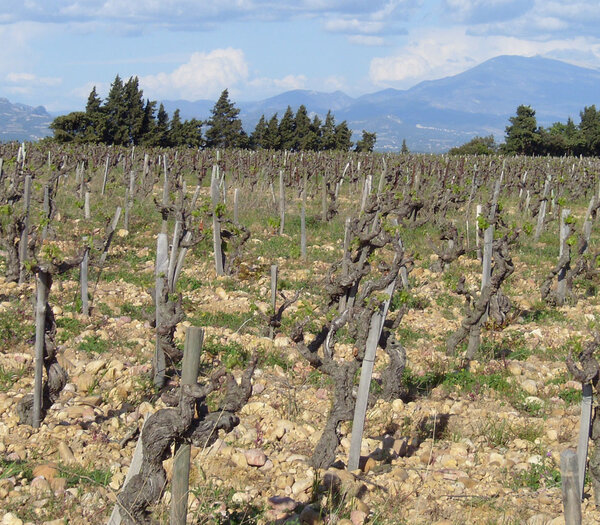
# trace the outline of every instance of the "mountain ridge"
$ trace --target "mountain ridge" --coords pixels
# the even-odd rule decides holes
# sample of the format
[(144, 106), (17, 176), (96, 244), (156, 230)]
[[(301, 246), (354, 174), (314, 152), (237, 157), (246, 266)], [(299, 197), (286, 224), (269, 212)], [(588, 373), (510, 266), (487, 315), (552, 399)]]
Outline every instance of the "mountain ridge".
[[(262, 114), (268, 119), (276, 112), (280, 119), (288, 106), (295, 112), (300, 105), (305, 105), (311, 118), (316, 114), (323, 120), (328, 110), (332, 111), (338, 123), (345, 120), (354, 132), (354, 140), (359, 139), (362, 129), (377, 133), (376, 149), (384, 151), (400, 150), (404, 138), (411, 151), (436, 153), (464, 143), (476, 136), (494, 135), (497, 141), (501, 141), (510, 118), (521, 104), (529, 105), (535, 110), (539, 125), (548, 126), (557, 121), (565, 122), (569, 116), (577, 122), (579, 113), (586, 106), (600, 103), (600, 71), (538, 56), (499, 55), (456, 75), (433, 80), (426, 80), (404, 90), (388, 88), (353, 98), (343, 91), (325, 92), (296, 89), (257, 101), (234, 102), (240, 110), (240, 117), (247, 132), (251, 133)], [(41, 105), (36, 108), (15, 103), (9, 112), (7, 99), (0, 98), (0, 140), (35, 140), (51, 133), (47, 128), (52, 118)], [(162, 100), (170, 117), (178, 107), (182, 119), (209, 119), (215, 100)]]

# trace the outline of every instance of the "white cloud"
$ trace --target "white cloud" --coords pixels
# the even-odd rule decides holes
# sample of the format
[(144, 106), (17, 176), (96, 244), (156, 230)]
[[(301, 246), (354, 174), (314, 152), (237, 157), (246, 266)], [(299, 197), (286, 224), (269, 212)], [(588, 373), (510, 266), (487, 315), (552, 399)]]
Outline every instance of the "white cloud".
[(247, 83), (249, 86), (256, 90), (259, 95), (264, 94), (270, 94), (274, 92), (306, 88), (307, 78), (303, 75), (293, 75), (289, 74), (279, 79), (262, 77), (253, 79)]
[(39, 77), (33, 74), (29, 73), (21, 73), (11, 72), (6, 75), (6, 80), (11, 83), (16, 84), (25, 84), (31, 86), (56, 86), (62, 84), (62, 79), (57, 77)]
[(193, 53), (188, 61), (169, 73), (162, 72), (155, 75), (140, 77), (140, 84), (146, 94), (152, 98), (182, 98), (190, 100), (195, 100), (205, 98), (214, 98), (226, 88), (230, 88), (246, 80), (248, 76), (248, 67), (243, 53), (240, 49), (227, 48), (223, 49), (216, 49), (208, 53), (200, 52)]
[(393, 55), (384, 57), (376, 57), (371, 60), (369, 75), (371, 81), (378, 86), (408, 87), (420, 81), (448, 76), (457, 74), (481, 62), (499, 55), (514, 55), (531, 56), (535, 55), (554, 56), (559, 55), (566, 56), (570, 52), (577, 54), (579, 49), (589, 51), (585, 56), (588, 67), (594, 59), (600, 65), (600, 43), (588, 37), (584, 37), (549, 40), (528, 40), (510, 36), (481, 36), (468, 34), (463, 26), (445, 30), (433, 29), (426, 31), (417, 31), (409, 43)]
[(352, 19), (330, 19), (324, 24), (324, 28), (328, 31), (357, 34), (376, 34), (381, 32), (384, 28), (383, 22), (379, 21), (365, 21), (354, 18)]
[(385, 45), (385, 41), (383, 37), (370, 35), (352, 35), (348, 37), (349, 42), (355, 44), (367, 46), (381, 46)]

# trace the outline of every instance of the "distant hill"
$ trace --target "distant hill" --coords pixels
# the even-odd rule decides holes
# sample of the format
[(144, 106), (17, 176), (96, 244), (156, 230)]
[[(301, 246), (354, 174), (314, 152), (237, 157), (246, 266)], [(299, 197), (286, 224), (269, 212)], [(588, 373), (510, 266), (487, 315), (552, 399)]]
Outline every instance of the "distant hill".
[[(294, 111), (304, 103), (311, 117), (317, 113), (323, 120), (329, 108), (333, 111), (337, 122), (347, 120), (356, 141), (363, 129), (377, 133), (376, 149), (391, 151), (400, 150), (403, 138), (412, 152), (442, 152), (468, 141), (477, 135), (494, 135), (499, 143), (503, 140), (505, 129), (520, 103), (534, 107), (540, 125), (547, 126), (557, 121), (565, 122), (569, 116), (579, 123), (579, 112), (586, 106), (594, 104), (600, 106), (600, 71), (579, 67), (556, 60), (539, 57), (498, 56), (460, 74), (436, 80), (422, 82), (406, 90), (387, 89), (354, 98), (340, 91), (327, 93), (305, 90), (293, 90), (263, 100), (247, 102), (235, 101), (246, 131), (251, 132), (263, 113), (269, 119), (275, 112), (281, 117), (289, 104)], [(33, 108), (0, 98), (0, 140), (33, 140), (51, 134), (47, 128), (52, 119), (43, 107)], [(197, 118), (204, 120), (208, 118), (215, 101), (164, 100), (163, 104), (170, 116), (179, 107), (183, 119)]]
[[(407, 90), (388, 89), (354, 98), (340, 91), (327, 93), (305, 90), (293, 90), (260, 101), (248, 102), (236, 102), (246, 130), (251, 132), (263, 113), (267, 118), (277, 112), (280, 118), (289, 104), (294, 111), (303, 103), (311, 113), (317, 113), (323, 118), (328, 109), (332, 109), (338, 122), (346, 119), (355, 133), (355, 141), (362, 129), (377, 132), (377, 150), (399, 150), (404, 138), (412, 151), (441, 152), (467, 141), (477, 135), (493, 135), (502, 142), (508, 121), (520, 104), (531, 105), (536, 111), (539, 125), (547, 126), (556, 121), (565, 121), (570, 116), (578, 123), (580, 111), (587, 105), (600, 104), (600, 71), (579, 67), (556, 60), (539, 57), (499, 56), (457, 75), (436, 80), (422, 82)], [(197, 103), (186, 103), (185, 110), (181, 102), (164, 101), (165, 106), (175, 108), (178, 103), (184, 118), (208, 119), (213, 103), (204, 100)]]
[(53, 118), (45, 109), (43, 106), (33, 107), (22, 104), (9, 102), (7, 98), (0, 98), (0, 141), (5, 142), (17, 140), (20, 141), (35, 141), (52, 134), (48, 126), (52, 122)]

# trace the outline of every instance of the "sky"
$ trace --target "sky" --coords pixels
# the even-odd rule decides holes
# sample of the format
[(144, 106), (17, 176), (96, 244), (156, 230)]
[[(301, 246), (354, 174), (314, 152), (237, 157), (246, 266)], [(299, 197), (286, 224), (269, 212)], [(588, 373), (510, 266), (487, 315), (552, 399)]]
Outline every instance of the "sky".
[(420, 82), (457, 74), (497, 55), (540, 55), (600, 70), (600, 0), (73, 0), (1, 0), (0, 5), (0, 97), (34, 106), (42, 105), (54, 113), (83, 109), (91, 89), (96, 86), (101, 97), (105, 97), (117, 73), (124, 79), (137, 75), (145, 97), (155, 100), (215, 100), (226, 87), (233, 102), (259, 100), (296, 88), (328, 92), (341, 90), (353, 97), (387, 88), (406, 89)]

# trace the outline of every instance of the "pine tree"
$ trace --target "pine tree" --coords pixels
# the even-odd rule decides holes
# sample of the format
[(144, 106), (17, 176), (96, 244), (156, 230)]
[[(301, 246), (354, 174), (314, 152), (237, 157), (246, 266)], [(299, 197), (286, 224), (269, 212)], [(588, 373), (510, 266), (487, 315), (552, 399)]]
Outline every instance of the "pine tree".
[(245, 133), (242, 128), (242, 123), (238, 116), (240, 111), (229, 99), (228, 91), (226, 88), (222, 93), (211, 111), (211, 117), (208, 121), (209, 128), (206, 134), (206, 143), (207, 147), (218, 148), (224, 148), (243, 147), (247, 142), (247, 138)]
[(261, 149), (265, 147), (265, 137), (267, 130), (267, 125), (264, 114), (260, 118), (254, 130), (251, 134), (249, 139), (250, 141), (250, 147), (253, 149)]
[(512, 124), (506, 127), (506, 138), (503, 150), (507, 153), (512, 153), (530, 155), (537, 153), (540, 143), (540, 137), (534, 110), (530, 106), (520, 105), (517, 109), (517, 115), (508, 119)]
[(584, 110), (580, 112), (580, 119), (581, 119), (579, 127), (585, 150), (585, 154), (591, 156), (596, 156), (600, 155), (600, 112), (596, 110), (596, 105), (584, 107)]
[(264, 148), (267, 149), (279, 150), (281, 141), (280, 140), (278, 116), (276, 112), (271, 118), (268, 123), (266, 129), (263, 141), (264, 141)]
[(336, 130), (335, 119), (330, 110), (326, 116), (325, 121), (322, 127), (321, 136), (321, 150), (327, 151), (336, 149), (336, 139), (335, 134)]
[(144, 114), (144, 104), (143, 93), (139, 88), (139, 81), (137, 77), (130, 77), (123, 87), (123, 103), (125, 111), (123, 115), (123, 125), (125, 126), (127, 135), (123, 144), (127, 145), (138, 144), (141, 137), (141, 131), (143, 126)]
[(374, 148), (376, 141), (376, 133), (371, 133), (363, 130), (361, 139), (357, 141), (355, 149), (356, 152), (372, 152)]
[(106, 116), (106, 128), (105, 126), (103, 141), (108, 144), (122, 145), (128, 143), (128, 130), (125, 121), (126, 106), (124, 98), (124, 85), (118, 73), (112, 84), (104, 107)]
[(98, 96), (95, 85), (88, 97), (85, 112), (90, 121), (90, 125), (86, 128), (85, 137), (85, 142), (97, 143), (102, 141), (104, 135), (106, 123), (105, 113), (102, 107), (102, 99)]
[(279, 129), (280, 149), (285, 150), (293, 150), (295, 145), (295, 120), (294, 115), (290, 106), (288, 106), (279, 124)]
[(351, 148), (353, 144), (351, 140), (352, 132), (348, 127), (347, 123), (345, 120), (335, 127), (335, 150), (347, 151)]
[(307, 141), (307, 149), (313, 151), (319, 151), (321, 148), (321, 143), (322, 139), (321, 135), (322, 129), (321, 130), (322, 122), (318, 115), (315, 115), (311, 123), (310, 128), (310, 133), (309, 137)]
[(156, 101), (150, 101), (148, 98), (144, 107), (144, 113), (140, 133), (140, 139), (139, 143), (146, 145), (151, 145), (152, 137), (153, 137), (156, 124), (155, 116), (154, 115), (156, 107)]
[(294, 120), (294, 144), (292, 149), (295, 151), (308, 150), (311, 140), (311, 124), (306, 107), (302, 104), (297, 111)]

